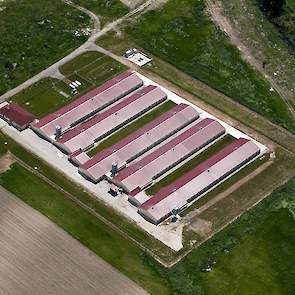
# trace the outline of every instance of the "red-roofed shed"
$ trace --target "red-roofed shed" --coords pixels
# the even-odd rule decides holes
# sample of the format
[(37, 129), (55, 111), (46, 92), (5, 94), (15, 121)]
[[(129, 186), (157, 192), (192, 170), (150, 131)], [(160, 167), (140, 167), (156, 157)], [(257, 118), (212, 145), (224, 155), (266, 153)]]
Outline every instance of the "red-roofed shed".
[(27, 128), (30, 123), (34, 121), (35, 118), (34, 115), (28, 112), (21, 107), (13, 103), (9, 103), (11, 104), (7, 104), (0, 109), (0, 117), (14, 127), (21, 131)]

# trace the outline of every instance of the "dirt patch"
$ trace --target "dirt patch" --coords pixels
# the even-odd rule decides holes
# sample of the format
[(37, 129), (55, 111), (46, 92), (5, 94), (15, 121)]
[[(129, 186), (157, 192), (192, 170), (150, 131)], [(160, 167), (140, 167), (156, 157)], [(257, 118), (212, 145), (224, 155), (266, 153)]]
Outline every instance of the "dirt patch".
[(121, 2), (131, 9), (134, 9), (135, 8), (144, 2), (146, 1), (144, 0), (120, 0)]
[(211, 234), (212, 228), (212, 222), (208, 221), (203, 219), (197, 218), (189, 226), (189, 228), (202, 237), (202, 238), (206, 237)]
[(6, 153), (5, 155), (0, 158), (0, 173), (2, 173), (10, 169), (10, 167), (15, 161), (15, 160), (11, 154), (10, 153)]

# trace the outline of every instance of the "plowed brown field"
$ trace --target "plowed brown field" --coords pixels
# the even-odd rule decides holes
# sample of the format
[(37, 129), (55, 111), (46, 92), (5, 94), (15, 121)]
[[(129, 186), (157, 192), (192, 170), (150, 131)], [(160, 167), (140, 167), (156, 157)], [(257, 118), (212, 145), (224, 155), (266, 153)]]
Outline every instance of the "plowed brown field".
[(104, 261), (91, 252), (45, 217), (2, 188), (0, 186), (0, 295), (64, 295), (88, 294), (103, 295), (148, 295), (145, 291)]

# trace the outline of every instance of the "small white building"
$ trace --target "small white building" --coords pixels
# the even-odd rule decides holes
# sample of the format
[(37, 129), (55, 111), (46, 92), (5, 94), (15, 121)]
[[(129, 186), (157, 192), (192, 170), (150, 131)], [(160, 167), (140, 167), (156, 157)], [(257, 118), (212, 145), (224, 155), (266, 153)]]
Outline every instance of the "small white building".
[(138, 50), (139, 49), (134, 48), (126, 51), (124, 55), (125, 57), (126, 58), (135, 64), (141, 67), (151, 62), (153, 60), (147, 56), (143, 53)]

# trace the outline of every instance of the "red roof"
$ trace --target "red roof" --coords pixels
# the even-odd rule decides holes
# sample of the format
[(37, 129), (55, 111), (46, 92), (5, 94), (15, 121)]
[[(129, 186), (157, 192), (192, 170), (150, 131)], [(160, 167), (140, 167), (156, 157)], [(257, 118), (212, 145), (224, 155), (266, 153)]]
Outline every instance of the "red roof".
[(188, 107), (188, 105), (184, 104), (179, 104), (170, 110), (166, 112), (149, 123), (145, 125), (117, 143), (110, 147), (109, 147), (98, 153), (93, 157), (88, 162), (81, 166), (81, 168), (86, 169), (88, 169), (119, 150), (135, 140), (155, 127), (159, 125), (164, 121), (168, 119), (182, 110)]
[(86, 130), (102, 121), (106, 118), (114, 114), (138, 99), (142, 97), (153, 90), (157, 88), (156, 86), (149, 85), (123, 100), (112, 107), (103, 112), (99, 113), (95, 116), (89, 120), (82, 123), (77, 127), (70, 130), (62, 135), (58, 141), (58, 142), (63, 143), (64, 143), (76, 136), (82, 133)]
[(5, 119), (16, 124), (21, 127), (24, 127), (31, 123), (35, 118), (34, 115), (28, 112), (21, 107), (13, 103), (11, 103), (6, 105), (0, 109), (0, 116)]
[(171, 184), (159, 190), (155, 195), (140, 206), (140, 208), (146, 210), (150, 208), (156, 204), (160, 202), (168, 196), (179, 189), (205, 171), (229, 155), (234, 151), (250, 141), (250, 140), (242, 138), (236, 140), (232, 143), (228, 145), (220, 151), (212, 156), (208, 159), (184, 175)]
[[(121, 181), (127, 178), (134, 173), (154, 161), (154, 160), (160, 158), (164, 154), (172, 150), (179, 145), (183, 143), (188, 139), (193, 137), (193, 135), (198, 135), (198, 132), (212, 123), (216, 123), (216, 129), (217, 133), (225, 131), (222, 125), (216, 121), (209, 118), (207, 118), (199, 122), (165, 144), (143, 158), (141, 160), (134, 163), (129, 166), (121, 171), (115, 178), (116, 180)], [(189, 143), (192, 144), (188, 147), (188, 151), (194, 150), (198, 145), (202, 146), (204, 138), (197, 138), (200, 140)], [(161, 168), (164, 168), (167, 163), (162, 163)], [(208, 140), (207, 136), (205, 139)]]
[(34, 124), (34, 129), (40, 129), (48, 138), (54, 134), (56, 126), (60, 126), (61, 128), (66, 130), (73, 124), (93, 112), (100, 110), (138, 88), (143, 84), (142, 80), (134, 73), (127, 71), (108, 81), (99, 87), (89, 92), (83, 96), (77, 99), (53, 113), (41, 119), (38, 123)]

